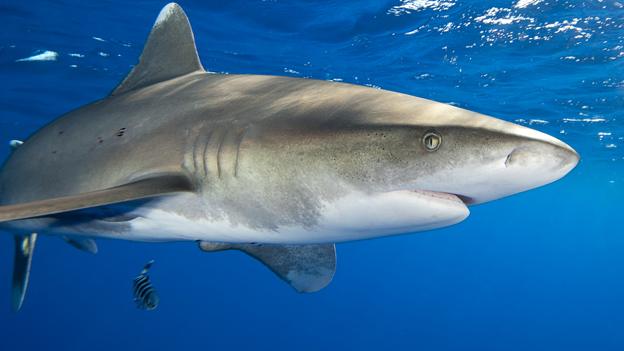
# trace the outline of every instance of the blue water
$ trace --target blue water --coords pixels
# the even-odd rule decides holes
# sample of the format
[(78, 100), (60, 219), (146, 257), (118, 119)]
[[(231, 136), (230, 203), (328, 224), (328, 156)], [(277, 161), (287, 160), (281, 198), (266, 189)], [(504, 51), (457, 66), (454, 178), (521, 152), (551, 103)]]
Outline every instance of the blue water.
[[(436, 0), (248, 1), (181, 1), (191, 21), (204, 67), (215, 72), (272, 74), (337, 80), (374, 86), (437, 100), (520, 123), (551, 134), (574, 146), (583, 160), (570, 175), (552, 185), (472, 208), (469, 219), (453, 227), (424, 233), (338, 245), (338, 271), (331, 285), (316, 294), (298, 295), (263, 266), (237, 252), (202, 254), (194, 244), (152, 244), (99, 240), (100, 252), (96, 257), (76, 250), (55, 237), (39, 238), (28, 295), (21, 313), (11, 313), (9, 301), (13, 240), (10, 235), (0, 235), (0, 350), (356, 350), (624, 350), (624, 237), (621, 202), (624, 192), (624, 3), (613, 1), (500, 0), (492, 1)], [(122, 79), (141, 52), (143, 42), (164, 1), (1, 1), (0, 6), (0, 141), (23, 138), (66, 111), (105, 96)], [(137, 310), (132, 302), (131, 281), (147, 260), (157, 260), (150, 274), (162, 300), (159, 309), (149, 312)], [(47, 52), (48, 60), (19, 60)], [(1, 157), (8, 155), (8, 147), (0, 149)]]

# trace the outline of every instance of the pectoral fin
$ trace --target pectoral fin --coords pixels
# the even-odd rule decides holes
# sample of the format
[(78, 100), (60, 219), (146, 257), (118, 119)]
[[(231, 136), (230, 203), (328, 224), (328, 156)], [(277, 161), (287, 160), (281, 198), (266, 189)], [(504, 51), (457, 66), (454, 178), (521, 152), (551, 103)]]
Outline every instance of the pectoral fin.
[(19, 311), (23, 303), (25, 295), (28, 285), (33, 253), (37, 237), (37, 233), (34, 233), (26, 236), (22, 235), (15, 235), (15, 252), (12, 285), (12, 306), (14, 311)]
[(63, 239), (69, 244), (80, 250), (93, 254), (97, 254), (98, 250), (97, 244), (94, 239), (84, 237), (72, 236), (63, 236)]
[(293, 245), (265, 245), (243, 244), (233, 244), (206, 242), (200, 242), (199, 245), (202, 250), (208, 252), (234, 249), (242, 251), (260, 261), (282, 279), (299, 292), (315, 292), (327, 286), (331, 281), (335, 273), (336, 265), (335, 244)]
[(145, 198), (193, 190), (192, 184), (185, 176), (179, 175), (161, 175), (106, 189), (74, 195), (67, 196), (13, 205), (0, 206), (0, 222), (31, 218), (51, 215), (71, 211), (117, 203)]

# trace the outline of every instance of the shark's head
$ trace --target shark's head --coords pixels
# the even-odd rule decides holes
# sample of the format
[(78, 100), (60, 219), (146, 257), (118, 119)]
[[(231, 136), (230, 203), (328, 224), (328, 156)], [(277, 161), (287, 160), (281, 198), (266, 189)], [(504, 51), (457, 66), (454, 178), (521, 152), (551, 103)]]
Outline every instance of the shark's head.
[[(270, 115), (246, 134), (241, 148), (242, 162), (263, 170), (250, 173), (255, 188), (259, 187), (259, 179), (273, 187), (269, 192), (280, 200), (284, 198), (291, 202), (281, 207), (301, 217), (300, 208), (314, 207), (319, 217), (325, 217), (343, 232), (368, 232), (372, 235), (402, 233), (438, 228), (457, 223), (468, 216), (468, 205), (486, 202), (548, 184), (564, 176), (576, 166), (580, 158), (572, 148), (555, 138), (536, 130), (445, 104), (397, 93), (344, 84), (316, 83), (312, 81), (285, 81), (295, 86), (288, 89), (285, 97), (272, 101)], [(317, 197), (311, 205), (306, 201), (310, 197)]]
[[(273, 144), (278, 140), (281, 168), (284, 159), (292, 157), (287, 164), (293, 168), (330, 175), (332, 182), (341, 182), (361, 192), (385, 193), (395, 191), (415, 190), (457, 195), (465, 204), (478, 204), (532, 189), (558, 180), (572, 170), (579, 161), (579, 156), (570, 146), (551, 136), (533, 129), (446, 104), (394, 92), (344, 84), (326, 84), (322, 90), (310, 81), (310, 87), (275, 102), (283, 111), (266, 124), (273, 134), (265, 138)], [(289, 142), (283, 142), (286, 135), (290, 135)], [(309, 108), (301, 110), (301, 104)]]
[(376, 110), (365, 118), (377, 132), (370, 140), (384, 151), (377, 155), (380, 167), (376, 173), (382, 177), (377, 180), (390, 190), (423, 190), (457, 195), (465, 204), (478, 204), (521, 192), (550, 183), (563, 177), (579, 163), (579, 155), (569, 146), (556, 138), (530, 128), (444, 104), (403, 95), (395, 97), (402, 102)]
[(449, 120), (447, 124), (441, 124), (415, 128), (419, 144), (418, 159), (413, 159), (404, 171), (418, 175), (412, 179), (404, 179), (396, 185), (438, 192), (457, 194), (466, 204), (478, 204), (539, 187), (560, 179), (573, 169), (579, 161), (579, 155), (568, 145), (555, 138), (532, 129), (487, 117), (472, 114), (468, 120)]

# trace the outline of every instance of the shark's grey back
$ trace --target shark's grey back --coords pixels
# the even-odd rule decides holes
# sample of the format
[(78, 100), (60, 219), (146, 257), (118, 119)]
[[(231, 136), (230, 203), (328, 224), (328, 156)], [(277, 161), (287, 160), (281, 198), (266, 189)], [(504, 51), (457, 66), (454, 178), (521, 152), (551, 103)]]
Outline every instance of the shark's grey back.
[[(264, 126), (301, 129), (320, 128), (327, 123), (353, 123), (353, 121), (339, 121), (349, 114), (340, 113), (341, 96), (359, 94), (362, 100), (374, 98), (377, 93), (374, 89), (346, 87), (336, 83), (268, 76), (218, 75), (196, 72), (171, 80), (103, 99), (65, 115), (34, 134), (11, 155), (0, 172), (0, 204), (19, 203), (103, 189), (139, 179), (146, 174), (191, 172), (212, 173), (202, 170), (188, 168), (212, 166), (197, 163), (208, 162), (210, 150), (193, 150), (198, 147), (209, 148), (210, 139), (218, 138), (216, 148), (220, 148), (221, 172), (235, 173), (235, 158), (244, 137), (253, 138), (254, 130), (261, 130)], [(335, 93), (317, 97), (311, 93), (320, 89), (326, 92), (331, 90)], [(196, 160), (185, 160), (185, 155), (199, 153), (203, 155), (195, 155)], [(306, 99), (310, 101), (305, 112), (299, 111)], [(305, 118), (313, 114), (318, 118)]]
[[(206, 73), (199, 62), (190, 25), (183, 11), (176, 5), (168, 5), (161, 12), (152, 30), (139, 63), (113, 92), (110, 96), (65, 115), (34, 134), (10, 156), (0, 171), (0, 206), (67, 196), (106, 189), (143, 179), (146, 175), (169, 174), (189, 176), (197, 185), (215, 184), (212, 180), (239, 176), (246, 160), (261, 170), (247, 177), (266, 176), (269, 171), (278, 181), (295, 182), (292, 170), (280, 173), (281, 168), (274, 163), (276, 156), (291, 158), (299, 152), (311, 151), (296, 138), (325, 137), (335, 140), (336, 133), (343, 130), (357, 132), (360, 124), (375, 123), (364, 118), (387, 117), (386, 111), (390, 106), (397, 117), (396, 107), (405, 105), (406, 116), (413, 117), (413, 111), (431, 103), (425, 100), (362, 86), (306, 79), (253, 75), (220, 75)], [(253, 156), (245, 153), (245, 146), (262, 141), (272, 150)], [(271, 142), (271, 138), (278, 140), (289, 137), (292, 150)], [(318, 155), (319, 164), (325, 165), (326, 156)], [(228, 196), (245, 196), (229, 192)], [(334, 189), (318, 189), (329, 193)], [(311, 167), (320, 173), (324, 169)], [(283, 186), (298, 184), (277, 184)]]

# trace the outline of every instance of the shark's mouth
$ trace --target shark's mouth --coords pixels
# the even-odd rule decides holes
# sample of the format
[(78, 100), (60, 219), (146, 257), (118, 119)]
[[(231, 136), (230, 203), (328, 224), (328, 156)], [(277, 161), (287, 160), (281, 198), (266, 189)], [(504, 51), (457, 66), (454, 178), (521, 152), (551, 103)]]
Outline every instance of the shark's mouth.
[(456, 194), (452, 194), (461, 200), (465, 205), (470, 205), (475, 203), (476, 201), (476, 200), (470, 197), (464, 195)]
[(459, 194), (443, 192), (436, 191), (422, 190), (413, 190), (414, 192), (422, 194), (427, 196), (447, 199), (450, 200), (460, 200), (465, 206), (470, 205), (475, 203), (476, 201), (474, 198), (467, 196)]

